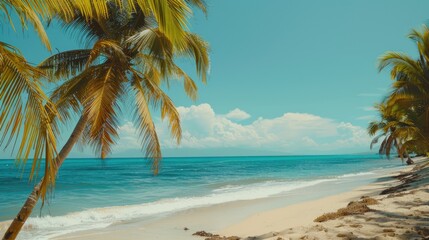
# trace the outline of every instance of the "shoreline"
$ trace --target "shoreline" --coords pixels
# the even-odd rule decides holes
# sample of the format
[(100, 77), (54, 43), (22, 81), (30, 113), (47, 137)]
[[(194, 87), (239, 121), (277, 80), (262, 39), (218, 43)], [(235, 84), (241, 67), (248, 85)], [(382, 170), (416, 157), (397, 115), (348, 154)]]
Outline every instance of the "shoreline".
[[(129, 239), (195, 239), (204, 239), (191, 234), (198, 231), (212, 232), (224, 236), (238, 236), (244, 239), (248, 237), (269, 235), (275, 232), (279, 232), (287, 228), (301, 226), (312, 222), (318, 215), (335, 210), (352, 200), (363, 195), (375, 196), (384, 189), (393, 186), (398, 181), (391, 177), (403, 171), (409, 171), (414, 166), (405, 166), (400, 169), (393, 169), (385, 170), (384, 174), (380, 175), (381, 170), (377, 174), (372, 183), (362, 184), (347, 191), (333, 193), (323, 196), (307, 196), (307, 199), (302, 199), (303, 194), (308, 191), (316, 191), (322, 188), (333, 190), (329, 183), (322, 183), (311, 187), (289, 192), (290, 194), (283, 196), (276, 196), (260, 199), (229, 202), (203, 207), (192, 208), (152, 219), (144, 220), (134, 220), (112, 225), (105, 228), (75, 232), (59, 236), (52, 239), (116, 239), (125, 237)], [(301, 213), (305, 211), (305, 216)], [(185, 228), (190, 229), (185, 232)]]
[[(388, 178), (382, 176), (381, 181), (358, 188), (352, 191), (312, 201), (260, 213), (220, 231), (221, 235), (236, 235), (243, 239), (355, 239), (427, 239), (429, 235), (429, 194), (429, 158), (422, 158), (417, 160), (415, 165), (410, 166), (399, 172), (392, 172)], [(316, 223), (314, 219), (327, 213), (334, 213), (339, 209), (363, 200), (370, 199), (374, 201), (374, 205), (369, 206), (368, 212), (337, 217), (336, 219)]]
[[(90, 228), (77, 231), (62, 232), (54, 235), (51, 232), (48, 238), (43, 236), (33, 239), (108, 239), (143, 239), (205, 239), (191, 234), (199, 231), (204, 231), (227, 236), (238, 236), (242, 239), (270, 239), (274, 236), (281, 236), (281, 233), (286, 233), (286, 229), (300, 228), (297, 234), (303, 232), (304, 226), (311, 225), (316, 217), (344, 206), (349, 202), (359, 199), (362, 195), (371, 196), (376, 196), (383, 190), (398, 184), (398, 180), (392, 177), (402, 172), (408, 172), (416, 165), (374, 170), (369, 173), (362, 173), (348, 174), (310, 186), (289, 191), (283, 194), (258, 199), (246, 200), (241, 200), (191, 208), (171, 213), (158, 214), (154, 217), (126, 220), (106, 226), (100, 222), (96, 222), (102, 227), (96, 228)], [(0, 223), (0, 232), (5, 229), (6, 221)], [(23, 234), (20, 239), (28, 239), (29, 235)], [(417, 165), (422, 160), (416, 160)], [(291, 235), (290, 230), (287, 235)]]

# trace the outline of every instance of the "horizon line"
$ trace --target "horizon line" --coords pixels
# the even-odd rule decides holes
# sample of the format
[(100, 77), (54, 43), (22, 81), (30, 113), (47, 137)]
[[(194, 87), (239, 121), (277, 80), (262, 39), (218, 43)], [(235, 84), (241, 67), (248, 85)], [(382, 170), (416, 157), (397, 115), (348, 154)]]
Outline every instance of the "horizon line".
[[(289, 157), (310, 156), (329, 156), (350, 155), (378, 155), (382, 157), (385, 155), (381, 155), (378, 153), (373, 153), (367, 152), (369, 153), (357, 153), (335, 154), (302, 154), (280, 155), (230, 155), (208, 156), (180, 156), (174, 157), (175, 156), (164, 157), (160, 158), (162, 159), (173, 158), (214, 158), (233, 157), (237, 157), (235, 158), (242, 157)], [(103, 158), (95, 157), (70, 157), (65, 159), (83, 159), (81, 160), (90, 159), (106, 160), (111, 159), (122, 159), (126, 158), (131, 159), (149, 159), (146, 157), (112, 157), (101, 159)], [(16, 160), (18, 159), (10, 158), (0, 158), (0, 162), (2, 160)], [(39, 159), (44, 160), (44, 157)], [(31, 158), (27, 159), (31, 161)]]

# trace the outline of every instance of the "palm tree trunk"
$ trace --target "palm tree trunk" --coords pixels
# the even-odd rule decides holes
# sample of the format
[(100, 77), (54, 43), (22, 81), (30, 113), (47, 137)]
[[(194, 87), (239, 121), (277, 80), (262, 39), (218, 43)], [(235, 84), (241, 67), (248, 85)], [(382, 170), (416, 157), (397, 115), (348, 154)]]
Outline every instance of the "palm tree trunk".
[[(3, 236), (3, 240), (11, 240), (15, 239), (22, 228), (25, 222), (31, 214), (40, 196), (40, 190), (43, 183), (42, 179), (33, 189), (33, 190), (22, 207), (20, 211), (11, 224)], [(79, 139), (83, 132), (85, 128), (88, 118), (86, 114), (82, 115), (69, 138), (57, 156), (55, 160), (57, 164), (56, 175), (60, 167), (72, 149), (75, 144)]]

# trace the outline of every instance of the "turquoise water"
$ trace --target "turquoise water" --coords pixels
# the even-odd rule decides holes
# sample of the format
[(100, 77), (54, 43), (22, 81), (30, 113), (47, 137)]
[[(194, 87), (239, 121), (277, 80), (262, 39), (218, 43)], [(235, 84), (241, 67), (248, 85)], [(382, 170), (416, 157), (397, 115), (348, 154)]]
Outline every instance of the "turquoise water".
[[(142, 159), (132, 158), (108, 159), (103, 161), (96, 159), (67, 159), (60, 171), (55, 190), (42, 212), (35, 210), (33, 216), (42, 216), (42, 218), (33, 218), (30, 222), (41, 228), (48, 226), (54, 228), (56, 223), (63, 227), (84, 222), (88, 228), (92, 224), (102, 224), (108, 225), (115, 222), (153, 214), (172, 212), (197, 206), (202, 206), (231, 201), (262, 198), (276, 195), (299, 188), (303, 188), (327, 181), (337, 181), (349, 177), (359, 177), (363, 178), (377, 170), (402, 166), (402, 161), (382, 159), (377, 155), (335, 155), (333, 156), (290, 156), (226, 157), (164, 158), (158, 176), (153, 176), (148, 163)], [(22, 175), (11, 160), (0, 160), (0, 220), (12, 219), (19, 209), (31, 190), (32, 184), (27, 181), (27, 170)], [(100, 211), (101, 207), (109, 207)], [(68, 213), (67, 217), (60, 217)]]

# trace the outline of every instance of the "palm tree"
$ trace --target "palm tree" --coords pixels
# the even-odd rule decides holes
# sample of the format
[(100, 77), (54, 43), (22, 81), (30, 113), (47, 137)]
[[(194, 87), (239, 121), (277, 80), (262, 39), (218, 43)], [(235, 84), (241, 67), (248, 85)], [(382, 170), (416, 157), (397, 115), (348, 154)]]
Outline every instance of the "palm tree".
[[(116, 130), (118, 126), (117, 116), (119, 109), (118, 104), (126, 93), (133, 92), (135, 97), (135, 122), (140, 131), (142, 138), (142, 144), (147, 158), (153, 160), (153, 169), (156, 174), (158, 162), (161, 158), (161, 149), (149, 109), (149, 105), (160, 106), (161, 118), (168, 117), (173, 137), (179, 142), (181, 136), (180, 119), (173, 103), (160, 87), (162, 82), (171, 78), (183, 78), (185, 91), (192, 99), (196, 98), (197, 88), (195, 82), (178, 66), (174, 62), (175, 57), (194, 57), (198, 75), (205, 81), (209, 63), (207, 51), (207, 44), (195, 34), (183, 31), (180, 38), (172, 40), (161, 30), (160, 25), (150, 24), (157, 22), (156, 16), (147, 16), (141, 11), (129, 12), (113, 3), (108, 3), (109, 18), (98, 17), (88, 20), (83, 14), (76, 14), (73, 19), (68, 19), (63, 13), (57, 16), (66, 26), (80, 29), (85, 35), (89, 41), (95, 41), (92, 48), (69, 51), (57, 54), (44, 61), (40, 66), (48, 75), (50, 81), (57, 81), (64, 78), (68, 79), (54, 91), (51, 100), (54, 104), (60, 118), (52, 113), (50, 121), (56, 126), (59, 122), (68, 123), (70, 111), (78, 112), (81, 117), (67, 142), (55, 159), (54, 176), (70, 151), (75, 143), (83, 136), (85, 141), (95, 148), (103, 159), (110, 153), (111, 147), (118, 135)], [(13, 239), (18, 233), (25, 221), (29, 216), (39, 197), (45, 198), (40, 189), (46, 188), (46, 183), (41, 182), (35, 187), (18, 215), (5, 234), (5, 239)], [(200, 1), (189, 1), (194, 4)]]
[(379, 105), (378, 109), (381, 115), (381, 121), (371, 123), (369, 127), (369, 134), (374, 135), (377, 131), (381, 130), (382, 134), (375, 138), (373, 142), (377, 141), (380, 136), (386, 136), (380, 147), (380, 153), (389, 154), (392, 147), (396, 147), (400, 155), (409, 151), (420, 153), (425, 153), (429, 151), (429, 143), (428, 139), (429, 133), (429, 30), (425, 25), (421, 32), (413, 30), (409, 37), (416, 42), (418, 49), (419, 56), (416, 60), (409, 56), (403, 53), (389, 52), (381, 57), (379, 67), (380, 71), (387, 67), (391, 67), (391, 78), (395, 81), (392, 85), (393, 90), (390, 95), (386, 97), (384, 103)]
[[(43, 155), (45, 159), (46, 172), (45, 177), (49, 176), (48, 172), (52, 173), (55, 162), (52, 158), (56, 156), (55, 128), (48, 116), (54, 117), (57, 113), (54, 105), (50, 103), (48, 98), (41, 88), (42, 84), (39, 80), (45, 73), (35, 68), (28, 63), (18, 49), (9, 44), (0, 41), (0, 79), (1, 83), (0, 90), (0, 100), (3, 105), (0, 109), (0, 131), (4, 133), (0, 145), (4, 142), (5, 148), (21, 134), (23, 140), (17, 149), (17, 159), (19, 163), (25, 164), (30, 154), (32, 148), (34, 148), (33, 166), (30, 177), (31, 180)], [(108, 1), (78, 0), (51, 1), (45, 0), (28, 0), (24, 1), (10, 0), (0, 0), (0, 14), (9, 20), (10, 25), (15, 28), (12, 19), (13, 13), (17, 16), (23, 28), (27, 28), (28, 22), (32, 25), (47, 48), (51, 49), (49, 41), (39, 16), (43, 19), (50, 18), (57, 15), (61, 15), (64, 21), (72, 21), (77, 14), (88, 21), (93, 18), (109, 18), (108, 5), (114, 3), (126, 12), (137, 11), (154, 18), (163, 34), (176, 43), (179, 37), (181, 38), (186, 27), (187, 20), (191, 11), (188, 4), (192, 4), (206, 13), (206, 9), (203, 0), (160, 1), (146, 0), (112, 0)], [(45, 179), (52, 186), (55, 178)], [(30, 125), (24, 122), (40, 123)], [(44, 196), (47, 189), (41, 189)], [(24, 96), (20, 100), (18, 96)]]
[(400, 158), (407, 157), (407, 164), (411, 164), (413, 163), (407, 152), (417, 150), (412, 146), (417, 146), (415, 142), (421, 142), (421, 139), (417, 139), (419, 136), (419, 129), (415, 127), (415, 126), (408, 116), (410, 116), (396, 105), (391, 105), (388, 101), (376, 105), (375, 108), (380, 112), (380, 120), (371, 122), (368, 127), (368, 132), (370, 136), (374, 136), (377, 132), (381, 132), (379, 135), (375, 136), (371, 143), (370, 147), (371, 149), (377, 143), (380, 138), (384, 138), (379, 147), (379, 154), (383, 154), (389, 157), (392, 150), (396, 149)]

